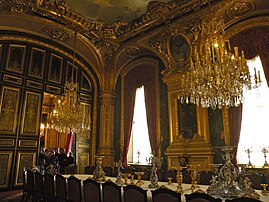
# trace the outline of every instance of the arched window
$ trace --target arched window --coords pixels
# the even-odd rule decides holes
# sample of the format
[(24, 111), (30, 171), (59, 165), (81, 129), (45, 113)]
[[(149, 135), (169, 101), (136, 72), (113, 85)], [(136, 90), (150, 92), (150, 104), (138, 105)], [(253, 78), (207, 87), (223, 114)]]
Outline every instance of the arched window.
[(131, 164), (148, 164), (148, 160), (151, 154), (151, 148), (149, 138), (148, 127), (146, 113), (145, 101), (144, 86), (141, 87), (136, 89), (135, 103), (134, 110), (133, 121), (131, 137), (129, 147), (128, 154), (127, 159), (128, 157), (128, 163)]
[(269, 113), (269, 91), (263, 69), (261, 61), (259, 56), (250, 61), (249, 59), (248, 63), (250, 74), (253, 75), (255, 70), (260, 72), (260, 77), (262, 81), (261, 85), (259, 88), (251, 90), (245, 90), (244, 93), (245, 101), (244, 99), (242, 114), (242, 121), (240, 137), (239, 144), (238, 143), (237, 162), (240, 164), (248, 164), (249, 160), (248, 155), (246, 151), (248, 148), (251, 152), (250, 155), (250, 160), (253, 165), (258, 166), (263, 166), (265, 160), (264, 155), (262, 152), (262, 148), (266, 148), (269, 149), (268, 134), (268, 118), (266, 118)]

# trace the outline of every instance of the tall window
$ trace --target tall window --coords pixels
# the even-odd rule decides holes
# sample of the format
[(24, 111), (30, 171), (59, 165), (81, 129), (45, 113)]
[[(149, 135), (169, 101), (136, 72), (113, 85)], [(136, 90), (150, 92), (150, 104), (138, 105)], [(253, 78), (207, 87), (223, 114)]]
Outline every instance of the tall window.
[(262, 82), (260, 87), (256, 89), (245, 91), (244, 92), (245, 99), (243, 104), (242, 119), (241, 131), (237, 155), (237, 162), (243, 164), (247, 164), (249, 161), (248, 155), (246, 151), (248, 149), (251, 151), (250, 156), (250, 160), (253, 165), (257, 166), (261, 166), (264, 164), (265, 160), (263, 153), (261, 151), (265, 146), (268, 150), (269, 145), (268, 138), (268, 121), (267, 117), (269, 113), (269, 91), (263, 69), (260, 58), (258, 56), (252, 60), (248, 60), (248, 64), (251, 75), (255, 74), (254, 73), (254, 67), (258, 71), (260, 71), (260, 75)]
[(144, 90), (144, 86), (137, 88), (136, 93), (134, 111), (132, 130), (127, 159), (128, 157), (128, 163), (141, 164), (147, 164), (148, 162), (148, 158), (150, 157), (151, 149), (149, 138), (147, 121), (146, 112), (145, 101)]

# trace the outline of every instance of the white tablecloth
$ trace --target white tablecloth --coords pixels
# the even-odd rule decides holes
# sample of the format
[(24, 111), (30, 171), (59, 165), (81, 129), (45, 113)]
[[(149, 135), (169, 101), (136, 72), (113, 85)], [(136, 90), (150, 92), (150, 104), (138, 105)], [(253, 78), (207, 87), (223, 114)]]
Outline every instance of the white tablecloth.
[[(147, 186), (151, 183), (148, 181), (143, 181), (144, 183), (141, 187), (146, 190), (147, 190), (148, 202), (150, 202), (152, 201), (151, 190), (155, 190), (153, 189), (151, 189)], [(185, 201), (185, 197), (184, 194), (188, 194), (191, 193), (191, 184), (183, 184), (183, 193), (181, 198), (183, 202)], [(169, 185), (167, 182), (158, 182), (159, 186), (161, 186), (163, 185), (168, 188), (172, 190), (177, 190), (177, 183), (173, 183)], [(256, 191), (260, 196), (260, 200), (264, 202), (269, 202), (269, 194), (261, 194), (261, 190), (256, 190)], [(92, 177), (92, 175), (78, 174), (73, 175), (82, 181), (85, 180), (90, 177)], [(205, 191), (206, 190), (208, 186), (204, 185), (198, 185), (200, 189)], [(106, 180), (110, 179), (113, 182), (115, 182), (116, 178), (114, 177), (106, 177)], [(64, 175), (64, 177), (68, 178), (71, 175)], [(122, 191), (122, 201), (124, 202), (123, 197), (123, 188)], [(82, 184), (82, 195), (83, 193), (83, 182)], [(135, 184), (137, 181), (138, 180), (135, 180)], [(130, 178), (129, 181), (127, 182), (130, 182)], [(225, 201), (225, 199), (222, 200)]]

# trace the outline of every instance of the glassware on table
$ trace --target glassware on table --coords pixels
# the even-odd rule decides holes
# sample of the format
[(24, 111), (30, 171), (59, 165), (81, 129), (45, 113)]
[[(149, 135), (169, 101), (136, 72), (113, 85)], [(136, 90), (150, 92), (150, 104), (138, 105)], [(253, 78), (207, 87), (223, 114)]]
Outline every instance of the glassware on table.
[(169, 177), (167, 178), (168, 180), (167, 184), (170, 185), (172, 185), (173, 184), (172, 179), (172, 177)]
[(267, 192), (267, 188), (268, 184), (260, 184), (263, 188), (264, 189), (260, 192), (263, 194), (268, 194), (269, 192), (268, 190)]

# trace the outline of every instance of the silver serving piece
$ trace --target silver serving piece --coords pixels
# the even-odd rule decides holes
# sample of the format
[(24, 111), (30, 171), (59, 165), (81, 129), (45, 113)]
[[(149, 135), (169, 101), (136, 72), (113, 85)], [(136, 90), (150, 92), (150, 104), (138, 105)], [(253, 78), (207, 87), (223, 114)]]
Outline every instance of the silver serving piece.
[(240, 179), (238, 168), (234, 166), (232, 162), (231, 161), (234, 156), (231, 152), (233, 149), (233, 147), (225, 146), (226, 147), (221, 147), (221, 149), (224, 153), (222, 156), (225, 161), (225, 164), (220, 168), (218, 173), (212, 177), (211, 184), (208, 188), (207, 191), (208, 194), (213, 195), (220, 196), (224, 198), (234, 198), (240, 196), (247, 196), (245, 195), (251, 196), (254, 198), (259, 198), (259, 196), (255, 191), (255, 190), (251, 188), (251, 183), (249, 179), (243, 175), (244, 176), (240, 176), (246, 178), (242, 180), (238, 180)]
[(157, 173), (158, 167), (160, 167), (162, 163), (162, 159), (160, 159), (157, 157), (153, 155), (150, 159), (152, 165), (150, 179), (150, 184), (147, 186), (150, 188), (157, 188), (159, 187), (158, 182), (158, 177)]

